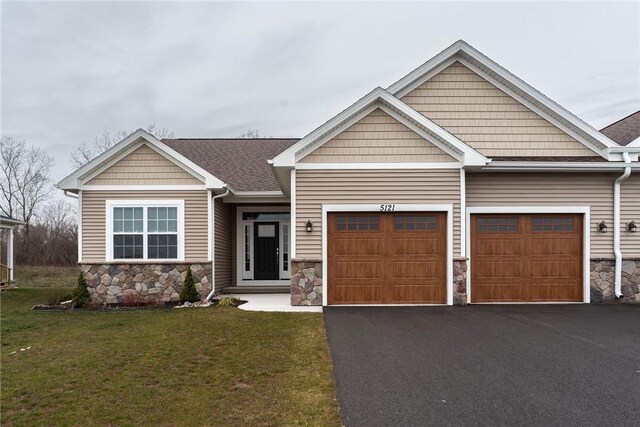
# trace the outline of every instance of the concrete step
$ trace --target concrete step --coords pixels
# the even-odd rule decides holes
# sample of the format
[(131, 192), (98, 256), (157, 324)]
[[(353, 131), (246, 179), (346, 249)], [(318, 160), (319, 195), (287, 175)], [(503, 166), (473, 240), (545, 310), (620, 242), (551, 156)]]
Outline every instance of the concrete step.
[(223, 294), (275, 294), (280, 293), (285, 294), (289, 294), (291, 289), (290, 285), (282, 285), (280, 286), (233, 286), (225, 287), (222, 291)]

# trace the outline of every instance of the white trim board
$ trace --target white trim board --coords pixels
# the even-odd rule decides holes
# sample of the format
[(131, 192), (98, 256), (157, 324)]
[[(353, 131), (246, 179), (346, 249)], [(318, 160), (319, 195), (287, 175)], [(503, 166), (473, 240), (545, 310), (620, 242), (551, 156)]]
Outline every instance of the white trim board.
[[(466, 252), (470, 255), (471, 235), (471, 215), (478, 214), (583, 214), (583, 303), (590, 303), (590, 255), (591, 251), (590, 234), (590, 206), (519, 206), (515, 207), (503, 206), (490, 206), (488, 207), (467, 207), (465, 220), (468, 226), (466, 228)], [(467, 294), (467, 303), (471, 305), (471, 265), (472, 261), (470, 258), (467, 264), (466, 288)]]
[[(242, 214), (246, 212), (291, 212), (291, 207), (286, 205), (272, 206), (253, 206), (243, 205), (236, 208), (236, 227), (235, 231), (236, 247), (236, 286), (290, 286), (290, 278), (282, 278), (279, 280), (253, 280), (244, 278), (244, 229), (245, 223), (242, 219)], [(251, 235), (250, 239), (251, 253), (253, 254), (253, 227), (254, 221), (251, 221), (250, 231)], [(253, 278), (253, 265), (254, 257), (252, 256), (250, 262), (250, 269), (249, 273)], [(282, 271), (282, 251), (280, 251), (279, 258), (279, 271)], [(289, 265), (289, 272), (291, 269), (291, 246), (290, 244)], [(273, 222), (285, 223), (288, 221), (268, 221)], [(290, 233), (293, 228), (290, 221)], [(282, 234), (281, 229), (278, 233)]]
[[(454, 290), (453, 277), (453, 204), (395, 204), (394, 212), (446, 212), (447, 235), (446, 281), (446, 305), (453, 305), (453, 294)], [(323, 306), (328, 306), (328, 296), (327, 292), (328, 282), (328, 253), (327, 240), (328, 236), (327, 221), (328, 212), (380, 212), (380, 208), (381, 204), (322, 204), (322, 272)]]

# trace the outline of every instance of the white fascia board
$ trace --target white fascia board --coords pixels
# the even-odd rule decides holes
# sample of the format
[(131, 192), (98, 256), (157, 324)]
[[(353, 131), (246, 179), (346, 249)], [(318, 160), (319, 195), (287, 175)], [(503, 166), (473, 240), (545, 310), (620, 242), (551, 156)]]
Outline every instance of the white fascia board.
[(364, 97), (286, 150), (271, 161), (274, 167), (293, 167), (307, 155), (351, 125), (377, 108), (381, 109), (412, 130), (465, 165), (474, 166), (484, 166), (490, 161), (472, 148), (430, 120), (383, 89), (378, 87)]
[(79, 188), (87, 177), (91, 177), (91, 173), (106, 163), (116, 161), (128, 153), (128, 149), (139, 146), (142, 141), (159, 153), (164, 154), (167, 159), (205, 181), (205, 187), (215, 189), (222, 188), (226, 184), (208, 172), (142, 129), (139, 129), (128, 136), (60, 181), (56, 186), (60, 189), (65, 190), (75, 190)]
[(636, 168), (640, 169), (640, 164), (626, 164), (622, 162), (534, 162), (498, 161), (494, 161), (480, 170), (485, 171), (569, 171), (573, 172), (580, 171), (611, 171), (622, 170), (626, 167)]
[(401, 97), (423, 83), (431, 77), (436, 69), (440, 67), (446, 62), (452, 63), (452, 58), (457, 57), (470, 59), (488, 70), (488, 74), (494, 73), (514, 88), (515, 92), (519, 91), (531, 97), (551, 112), (562, 118), (582, 132), (590, 139), (598, 142), (604, 148), (617, 146), (617, 144), (591, 126), (539, 91), (462, 40), (459, 40), (429, 60), (395, 83), (388, 87), (388, 91), (397, 97)]

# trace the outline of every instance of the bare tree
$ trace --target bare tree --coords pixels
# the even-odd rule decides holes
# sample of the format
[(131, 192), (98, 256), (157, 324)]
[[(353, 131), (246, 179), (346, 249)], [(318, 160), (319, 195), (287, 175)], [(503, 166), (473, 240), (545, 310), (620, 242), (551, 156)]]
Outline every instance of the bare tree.
[[(84, 143), (71, 152), (71, 160), (73, 165), (78, 168), (89, 162), (103, 152), (115, 145), (131, 133), (131, 132), (124, 130), (113, 133), (107, 131), (103, 132), (100, 136), (96, 136), (92, 143)], [(153, 135), (158, 139), (173, 138), (174, 132), (164, 127), (160, 128), (154, 123), (147, 126), (146, 131)]]
[(252, 130), (251, 129), (246, 132), (238, 136), (237, 138), (254, 139), (262, 138), (260, 136), (259, 130), (258, 129)]
[(27, 223), (26, 230), (41, 204), (49, 198), (52, 189), (49, 174), (53, 162), (53, 158), (45, 153), (42, 149), (36, 147), (28, 146), (25, 141), (8, 136), (2, 136), (0, 140), (0, 184), (2, 196), (0, 203), (0, 209), (4, 215), (20, 219)]

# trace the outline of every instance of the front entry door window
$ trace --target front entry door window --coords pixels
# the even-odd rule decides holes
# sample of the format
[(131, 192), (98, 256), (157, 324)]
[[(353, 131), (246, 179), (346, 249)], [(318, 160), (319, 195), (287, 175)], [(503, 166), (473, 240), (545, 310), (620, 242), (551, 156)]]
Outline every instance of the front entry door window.
[(278, 280), (280, 272), (279, 266), (280, 262), (279, 247), (279, 223), (256, 222), (254, 225), (254, 280)]

